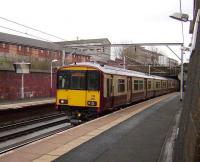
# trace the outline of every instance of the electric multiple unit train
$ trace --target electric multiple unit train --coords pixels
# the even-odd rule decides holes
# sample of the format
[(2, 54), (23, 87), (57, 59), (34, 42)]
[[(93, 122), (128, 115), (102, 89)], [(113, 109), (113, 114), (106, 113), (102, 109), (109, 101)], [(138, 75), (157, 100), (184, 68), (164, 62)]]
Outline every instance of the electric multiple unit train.
[(92, 114), (100, 114), (108, 110), (113, 109), (136, 102), (151, 98), (168, 93), (172, 92), (177, 90), (178, 84), (178, 80), (163, 77), (155, 76), (151, 76), (144, 73), (123, 69), (104, 65), (104, 66), (94, 63), (79, 63), (71, 65), (65, 66), (58, 69), (57, 76), (56, 107), (60, 110), (65, 110), (69, 115), (86, 116)]

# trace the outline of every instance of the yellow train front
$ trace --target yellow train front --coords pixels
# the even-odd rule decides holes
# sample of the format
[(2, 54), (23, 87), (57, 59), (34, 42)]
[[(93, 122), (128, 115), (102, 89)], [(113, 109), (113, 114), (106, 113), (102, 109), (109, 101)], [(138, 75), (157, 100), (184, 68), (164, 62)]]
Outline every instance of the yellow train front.
[(71, 65), (60, 68), (57, 73), (57, 84), (56, 105), (58, 109), (58, 110), (62, 110), (66, 111), (68, 115), (76, 117), (83, 117), (81, 116), (87, 117), (88, 115), (97, 114), (100, 109), (100, 72), (99, 70), (92, 67), (84, 66)]

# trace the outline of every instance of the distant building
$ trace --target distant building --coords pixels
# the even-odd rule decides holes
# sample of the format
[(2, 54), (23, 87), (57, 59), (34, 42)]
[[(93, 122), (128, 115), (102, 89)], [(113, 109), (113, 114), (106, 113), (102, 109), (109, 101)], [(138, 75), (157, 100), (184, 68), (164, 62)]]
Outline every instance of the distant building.
[(169, 58), (165, 56), (161, 55), (159, 57), (158, 63), (159, 61), (159, 65), (164, 66), (169, 66)]
[(123, 51), (126, 57), (127, 57), (126, 60), (131, 64), (132, 61), (134, 65), (136, 64), (145, 65), (162, 66), (174, 67), (178, 65), (178, 61), (175, 60), (167, 57), (159, 53), (156, 49), (148, 50), (140, 46), (135, 45), (137, 46), (133, 47), (129, 47), (125, 49)]
[(178, 66), (178, 61), (175, 60), (167, 57), (163, 55), (159, 55), (159, 62), (158, 60), (159, 64), (159, 65), (169, 67), (174, 67)]
[[(100, 39), (95, 39), (77, 40), (71, 41), (55, 42), (61, 45), (65, 48), (66, 58), (69, 57), (74, 57), (75, 55), (79, 55), (76, 57), (87, 57), (82, 60), (86, 60), (90, 59), (91, 61), (95, 61), (101, 63), (107, 63), (110, 58), (111, 49), (110, 48), (110, 42), (107, 38), (104, 38)], [(67, 56), (67, 55), (71, 55), (69, 56)], [(75, 54), (74, 56), (72, 55)], [(87, 58), (88, 57), (90, 58)]]
[(149, 64), (153, 65), (157, 65), (158, 63), (158, 56), (156, 51), (151, 51), (144, 48), (140, 46), (137, 45), (133, 47), (129, 47), (123, 50), (124, 54), (125, 55), (127, 56), (127, 60), (130, 62), (132, 62), (132, 61), (137, 64), (145, 65), (149, 65)]
[(178, 61), (173, 59), (169, 58), (169, 67), (177, 67), (178, 65)]

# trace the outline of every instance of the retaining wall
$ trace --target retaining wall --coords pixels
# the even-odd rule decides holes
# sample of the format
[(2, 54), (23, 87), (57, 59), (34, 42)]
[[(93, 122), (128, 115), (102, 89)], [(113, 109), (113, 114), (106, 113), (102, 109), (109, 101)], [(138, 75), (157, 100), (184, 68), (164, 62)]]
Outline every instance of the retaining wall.
[[(24, 88), (25, 98), (47, 97), (50, 97), (55, 96), (56, 79), (56, 75), (54, 72), (53, 77), (53, 87), (51, 91), (50, 84), (50, 73), (44, 72), (32, 72), (29, 74), (25, 74), (24, 77)], [(9, 71), (5, 70), (4, 71), (0, 71), (0, 101), (7, 100), (11, 100), (20, 99), (21, 93), (21, 74), (17, 74), (13, 71)]]

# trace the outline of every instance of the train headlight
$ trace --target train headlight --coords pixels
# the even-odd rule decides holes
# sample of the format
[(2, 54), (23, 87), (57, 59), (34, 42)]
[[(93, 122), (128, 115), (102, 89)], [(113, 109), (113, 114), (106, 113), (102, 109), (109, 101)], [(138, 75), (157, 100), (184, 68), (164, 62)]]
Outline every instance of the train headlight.
[(97, 102), (95, 101), (89, 101), (86, 103), (90, 106), (96, 106), (97, 104)]
[(60, 99), (59, 102), (61, 104), (68, 104), (68, 100), (62, 99)]

